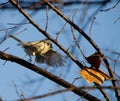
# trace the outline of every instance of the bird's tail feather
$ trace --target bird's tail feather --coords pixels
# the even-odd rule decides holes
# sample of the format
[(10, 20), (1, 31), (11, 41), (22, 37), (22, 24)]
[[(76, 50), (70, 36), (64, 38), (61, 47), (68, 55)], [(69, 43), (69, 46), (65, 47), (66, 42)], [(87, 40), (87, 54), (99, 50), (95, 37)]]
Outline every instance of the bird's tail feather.
[(21, 45), (25, 44), (25, 43), (13, 35), (9, 35), (9, 37), (10, 37), (17, 41), (18, 42), (20, 43), (17, 45)]

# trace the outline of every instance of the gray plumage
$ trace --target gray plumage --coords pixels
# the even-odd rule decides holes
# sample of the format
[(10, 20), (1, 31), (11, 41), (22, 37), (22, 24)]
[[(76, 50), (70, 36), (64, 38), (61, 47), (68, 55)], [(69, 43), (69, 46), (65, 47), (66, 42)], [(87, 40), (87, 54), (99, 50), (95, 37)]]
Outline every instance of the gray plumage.
[(45, 63), (49, 66), (57, 67), (60, 66), (64, 66), (65, 60), (63, 56), (57, 52), (52, 50), (53, 49), (50, 50), (45, 54), (43, 56), (39, 55), (36, 55), (35, 60), (37, 63)]
[(19, 42), (19, 46), (20, 45), (25, 49), (23, 50), (27, 53), (26, 54), (30, 56), (31, 59), (31, 56), (35, 56), (35, 61), (38, 63), (44, 63), (48, 65), (49, 66), (57, 67), (59, 66), (63, 66), (65, 61), (64, 57), (60, 54), (57, 52), (53, 50), (52, 49), (52, 45), (51, 41), (47, 39), (45, 40), (30, 42), (24, 42), (19, 39), (16, 37), (12, 35), (9, 36)]
[(24, 49), (24, 51), (25, 51), (27, 55), (33, 55), (34, 56), (39, 53), (39, 55), (43, 55), (44, 54), (49, 50), (50, 50), (52, 46), (50, 45), (52, 45), (50, 41), (51, 40), (46, 40), (48, 39), (39, 41), (28, 42), (24, 42), (19, 39), (16, 37), (12, 35), (8, 36), (14, 39), (20, 43), (17, 45), (21, 45)]

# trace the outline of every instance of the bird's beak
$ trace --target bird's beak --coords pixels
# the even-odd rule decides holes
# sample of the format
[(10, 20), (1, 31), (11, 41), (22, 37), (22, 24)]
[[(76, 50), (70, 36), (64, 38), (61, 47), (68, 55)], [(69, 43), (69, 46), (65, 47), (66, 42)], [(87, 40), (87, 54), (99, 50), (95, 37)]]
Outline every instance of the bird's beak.
[(51, 43), (51, 48), (53, 48), (52, 44)]

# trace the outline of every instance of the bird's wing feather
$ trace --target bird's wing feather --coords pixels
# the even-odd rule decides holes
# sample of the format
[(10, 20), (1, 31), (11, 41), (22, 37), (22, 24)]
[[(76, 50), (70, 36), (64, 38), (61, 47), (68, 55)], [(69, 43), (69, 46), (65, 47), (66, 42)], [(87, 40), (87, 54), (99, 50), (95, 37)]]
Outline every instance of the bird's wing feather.
[(45, 55), (44, 53), (44, 56), (37, 55), (39, 56), (36, 55), (36, 62), (39, 63), (45, 63), (49, 66), (58, 67), (59, 66), (63, 66), (65, 61), (63, 56), (57, 52), (52, 50), (53, 49), (49, 50)]

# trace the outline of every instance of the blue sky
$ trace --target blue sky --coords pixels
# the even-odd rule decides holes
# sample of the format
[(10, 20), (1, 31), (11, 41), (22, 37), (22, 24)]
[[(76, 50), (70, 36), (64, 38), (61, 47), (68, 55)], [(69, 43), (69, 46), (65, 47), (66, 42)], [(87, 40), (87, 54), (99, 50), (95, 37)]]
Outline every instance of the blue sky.
[[(21, 66), (15, 63), (10, 62), (6, 62), (5, 65), (3, 65), (5, 61), (0, 60), (0, 81), (1, 79), (0, 86), (0, 96), (5, 100), (12, 100), (17, 99), (19, 98), (17, 94), (16, 93), (16, 89), (19, 93), (24, 92), (24, 97), (28, 97), (34, 94), (35, 95), (40, 95), (49, 91), (53, 91), (60, 88), (58, 85), (49, 80), (45, 78), (44, 81), (41, 84), (41, 79), (39, 82), (39, 78), (40, 79), (45, 77), (43, 77), (37, 74), (32, 71), (25, 68), (21, 68)], [(117, 52), (120, 52), (120, 44), (119, 46), (120, 38), (120, 21), (118, 21), (114, 24), (113, 24), (116, 19), (120, 16), (119, 12), (120, 4), (115, 8), (106, 12), (99, 12), (96, 16), (95, 22), (92, 27), (92, 30), (91, 37), (104, 52), (105, 53), (107, 52), (102, 49), (108, 48), (107, 49), (113, 50)], [(55, 71), (52, 73), (58, 76), (62, 73), (62, 78), (63, 78), (68, 81), (71, 82), (75, 79), (73, 78), (79, 77), (79, 67), (73, 63), (72, 63), (70, 67), (65, 67), (72, 61), (68, 58), (66, 66), (58, 69), (54, 68), (49, 68), (48, 71)], [(2, 10), (0, 12), (3, 15), (0, 19), (0, 29), (11, 27), (13, 26), (8, 24), (9, 23), (17, 23), (21, 22), (24, 17), (17, 11), (4, 11), (4, 14)], [(32, 26), (32, 25), (28, 24), (23, 26), (18, 30), (13, 33), (15, 33), (19, 32), (24, 29), (27, 28), (27, 30), (17, 36), (18, 37), (22, 40), (27, 41), (32, 41), (44, 39), (45, 37)], [(9, 38), (0, 46), (0, 50), (5, 50), (8, 46), (9, 48), (6, 52), (20, 57), (23, 58), (25, 54), (25, 53), (21, 47), (17, 46), (17, 42), (12, 39)], [(61, 27), (62, 26), (63, 26), (65, 22), (60, 19), (62, 18), (52, 18), (57, 15), (51, 11), (49, 11), (49, 19), (51, 19), (49, 22), (48, 29), (49, 27), (48, 32), (53, 36), (55, 36), (55, 33), (59, 31)], [(70, 44), (72, 44), (71, 34), (71, 30), (69, 26), (67, 26), (63, 32), (61, 34), (59, 40), (60, 42), (63, 46), (68, 48)], [(76, 100), (80, 97), (72, 93), (66, 93), (64, 94), (54, 95), (53, 97), (49, 97), (49, 101), (52, 101), (54, 97), (54, 99), (59, 97), (60, 101), (64, 99), (66, 99), (70, 101)], [(83, 37), (80, 43), (81, 47), (84, 51), (85, 55), (87, 55), (87, 56), (91, 54), (95, 51), (91, 45), (86, 41)], [(44, 11), (40, 11), (34, 16), (33, 17), (34, 20), (38, 22), (40, 26), (44, 28), (46, 23), (45, 13)], [(84, 80), (81, 79), (74, 84), (82, 86), (85, 85), (91, 85), (93, 84), (89, 84)], [(81, 59), (80, 62), (83, 59), (81, 55), (78, 55), (78, 50), (74, 55), (76, 58)], [(89, 33), (90, 24), (84, 32)], [(1, 30), (1, 36), (5, 34), (5, 32)], [(56, 50), (59, 48), (54, 45), (54, 49)], [(99, 94), (96, 89), (93, 93)], [(114, 100), (114, 96), (112, 94), (111, 96), (112, 100)], [(48, 101), (48, 98), (43, 99), (46, 101)], [(120, 70), (117, 66), (117, 71), (120, 71)], [(30, 82), (32, 82), (33, 83), (29, 83), (30, 80), (35, 80)], [(58, 51), (64, 55), (66, 55), (60, 51)], [(100, 68), (104, 70), (104, 66)], [(30, 14), (33, 11), (29, 11)], [(67, 70), (69, 70), (69, 71), (67, 75)], [(38, 101), (42, 101), (44, 100), (42, 99)], [(25, 59), (28, 60), (27, 56)], [(17, 88), (14, 86), (17, 85)], [(105, 82), (105, 84), (109, 84), (107, 83)], [(35, 81), (37, 78), (36, 83)], [(68, 15), (70, 14), (65, 14)]]

